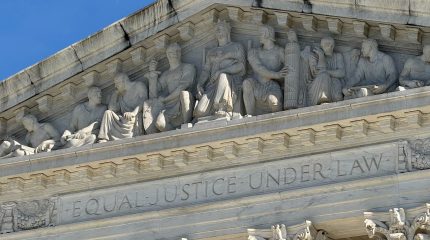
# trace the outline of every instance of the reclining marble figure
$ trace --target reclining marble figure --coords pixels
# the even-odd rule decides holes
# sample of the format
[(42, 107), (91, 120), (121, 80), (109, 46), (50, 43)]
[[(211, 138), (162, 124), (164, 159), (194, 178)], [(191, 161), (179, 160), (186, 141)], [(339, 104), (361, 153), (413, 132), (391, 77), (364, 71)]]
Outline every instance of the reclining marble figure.
[(202, 71), (197, 84), (197, 97), (199, 101), (194, 111), (194, 117), (199, 118), (208, 116), (223, 117), (230, 118), (241, 115), (242, 111), (241, 106), (241, 102), (242, 96), (241, 92), (243, 76), (245, 75), (246, 59), (245, 52), (241, 43), (232, 42), (230, 38), (230, 32), (231, 28), (230, 24), (225, 21), (219, 21), (216, 26), (216, 37), (218, 41), (218, 47), (209, 50), (206, 56)]
[(30, 114), (22, 117), (22, 123), (27, 131), (23, 144), (15, 140), (5, 140), (0, 146), (0, 157), (4, 158), (29, 155), (42, 152), (49, 152), (56, 148), (60, 145), (60, 135), (58, 131), (49, 123), (39, 123), (36, 117)]
[(362, 55), (359, 61), (354, 75), (347, 81), (346, 85), (342, 90), (346, 98), (355, 98), (390, 92), (396, 89), (398, 85), (398, 74), (393, 59), (388, 55), (379, 51), (377, 42), (373, 39), (367, 39), (363, 41), (361, 51)]
[(309, 68), (310, 72), (308, 75), (311, 79), (308, 91), (309, 105), (316, 105), (324, 103), (334, 102), (343, 100), (342, 87), (343, 86), (342, 82), (345, 75), (345, 70), (343, 57), (341, 53), (334, 52), (335, 42), (333, 38), (329, 37), (321, 38), (320, 48), (314, 48), (310, 57), (315, 58), (309, 61)]
[(89, 101), (80, 104), (75, 107), (72, 113), (71, 118), (69, 129), (65, 130), (61, 138), (61, 141), (63, 145), (63, 148), (76, 147), (96, 142), (99, 130), (103, 115), (107, 108), (105, 105), (101, 104), (102, 97), (100, 88), (96, 87), (91, 87), (88, 91), (88, 97)]
[(405, 62), (403, 70), (400, 74), (399, 81), (401, 86), (407, 89), (421, 87), (430, 85), (430, 45), (425, 45), (423, 49), (423, 53), (421, 56), (410, 58)]
[(176, 43), (167, 46), (166, 53), (170, 66), (168, 70), (164, 72), (159, 77), (159, 72), (155, 71), (156, 63), (150, 64), (150, 72), (146, 74), (149, 81), (149, 93), (150, 99), (145, 101), (143, 109), (144, 117), (144, 127), (147, 134), (162, 131), (166, 131), (175, 129), (179, 127), (183, 124), (191, 122), (194, 105), (194, 98), (192, 92), (194, 86), (196, 71), (194, 65), (181, 62), (181, 47)]
[(284, 49), (275, 44), (275, 31), (271, 26), (265, 25), (260, 28), (260, 41), (263, 45), (262, 48), (254, 48), (249, 50), (248, 55), (248, 60), (254, 72), (254, 76), (251, 78), (245, 79), (243, 83), (243, 96), (246, 114), (251, 116), (256, 115), (280, 111), (283, 109), (283, 94), (280, 86), (278, 82), (284, 78), (288, 72), (288, 67), (283, 67), (284, 63)]
[(131, 138), (142, 134), (142, 106), (144, 101), (148, 99), (148, 91), (147, 87), (143, 82), (137, 81), (131, 81), (125, 73), (118, 73), (114, 78), (114, 80), (116, 91), (112, 94), (108, 108), (104, 113), (102, 120), (98, 137), (100, 142), (116, 140), (126, 138)]

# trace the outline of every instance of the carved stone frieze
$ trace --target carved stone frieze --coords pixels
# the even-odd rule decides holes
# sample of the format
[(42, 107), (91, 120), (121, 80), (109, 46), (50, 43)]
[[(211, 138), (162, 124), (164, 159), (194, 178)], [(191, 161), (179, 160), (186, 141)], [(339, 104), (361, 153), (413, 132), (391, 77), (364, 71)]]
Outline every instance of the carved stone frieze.
[(287, 227), (283, 224), (278, 224), (271, 227), (271, 229), (248, 229), (248, 236), (249, 234), (248, 240), (326, 240), (330, 239), (327, 233), (323, 230), (317, 230), (314, 226), (311, 221), (306, 220), (304, 223), (297, 225)]
[(10, 202), (4, 203), (0, 205), (0, 232), (1, 234), (13, 232), (17, 232), (27, 230), (46, 227), (55, 226), (56, 224), (57, 211), (56, 208), (56, 198), (50, 199), (36, 200), (27, 202)]
[(408, 141), (408, 145), (404, 148), (405, 154), (407, 157), (409, 163), (409, 167), (413, 169), (419, 169), (421, 170), (430, 168), (430, 138), (425, 138), (427, 139), (420, 139), (412, 140)]
[[(381, 240), (383, 239), (392, 240), (409, 240), (428, 239), (430, 236), (430, 204), (426, 204), (424, 210), (417, 214), (413, 214), (409, 215), (405, 209), (401, 208), (393, 208), (389, 210), (389, 214), (378, 212), (365, 212), (364, 215), (365, 219), (364, 224), (369, 237), (370, 238)], [(417, 212), (411, 209), (410, 212)]]

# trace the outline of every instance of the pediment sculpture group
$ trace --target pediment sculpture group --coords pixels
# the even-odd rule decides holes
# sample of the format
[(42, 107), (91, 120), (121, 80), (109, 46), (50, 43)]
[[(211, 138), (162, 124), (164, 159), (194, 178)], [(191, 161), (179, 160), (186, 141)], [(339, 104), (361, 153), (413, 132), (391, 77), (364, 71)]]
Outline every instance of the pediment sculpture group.
[[(117, 73), (114, 77), (115, 90), (111, 97), (108, 107), (101, 103), (102, 93), (100, 88), (93, 86), (88, 89), (88, 101), (76, 106), (71, 115), (70, 125), (62, 135), (49, 123), (40, 123), (34, 115), (23, 116), (21, 122), (28, 132), (23, 142), (10, 139), (4, 140), (0, 147), (0, 157), (22, 156), (62, 148), (78, 147), (83, 145), (109, 141), (176, 129), (185, 124), (222, 118), (230, 119), (257, 115), (385, 93), (394, 91), (430, 85), (430, 45), (424, 46), (422, 55), (407, 60), (399, 76), (392, 57), (378, 50), (378, 43), (372, 39), (363, 40), (361, 50), (355, 49), (345, 53), (334, 51), (335, 41), (330, 37), (322, 38), (319, 47), (306, 46), (301, 50), (296, 33), (292, 29), (288, 33), (288, 42), (284, 48), (275, 44), (275, 31), (270, 25), (260, 26), (260, 47), (245, 49), (241, 44), (230, 39), (230, 23), (220, 20), (215, 27), (215, 35), (219, 46), (207, 50), (200, 75), (197, 79), (195, 65), (181, 62), (181, 47), (176, 43), (171, 44), (165, 49), (170, 68), (164, 72), (157, 71), (157, 61), (153, 60), (149, 62), (149, 70), (145, 75), (147, 84), (141, 81), (132, 81), (126, 73)], [(247, 75), (246, 67), (253, 71)]]

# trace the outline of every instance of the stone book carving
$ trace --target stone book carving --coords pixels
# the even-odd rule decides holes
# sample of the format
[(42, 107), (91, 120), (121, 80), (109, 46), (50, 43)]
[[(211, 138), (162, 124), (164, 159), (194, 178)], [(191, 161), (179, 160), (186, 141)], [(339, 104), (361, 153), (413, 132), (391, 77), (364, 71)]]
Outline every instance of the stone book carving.
[(352, 98), (363, 97), (393, 91), (397, 88), (398, 84), (397, 71), (393, 59), (388, 55), (378, 50), (378, 43), (373, 39), (367, 39), (363, 41), (361, 51), (362, 55), (359, 61), (354, 75), (346, 83), (346, 87), (342, 90), (346, 98)]

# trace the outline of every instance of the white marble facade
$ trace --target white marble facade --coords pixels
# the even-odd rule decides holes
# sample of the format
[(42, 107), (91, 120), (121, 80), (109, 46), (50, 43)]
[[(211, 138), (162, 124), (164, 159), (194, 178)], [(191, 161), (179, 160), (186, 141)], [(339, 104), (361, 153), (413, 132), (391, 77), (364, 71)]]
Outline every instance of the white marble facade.
[(430, 108), (430, 41), (430, 4), (419, 0), (403, 0), (355, 3), (321, 0), (299, 1), (228, 1), (160, 0), (149, 7), (106, 28), (96, 37), (85, 40), (0, 83), (0, 137), (0, 239), (202, 239), (206, 240), (223, 239), (276, 240), (379, 239), (417, 240), (430, 238), (429, 209), (430, 195), (426, 192), (430, 167)]

